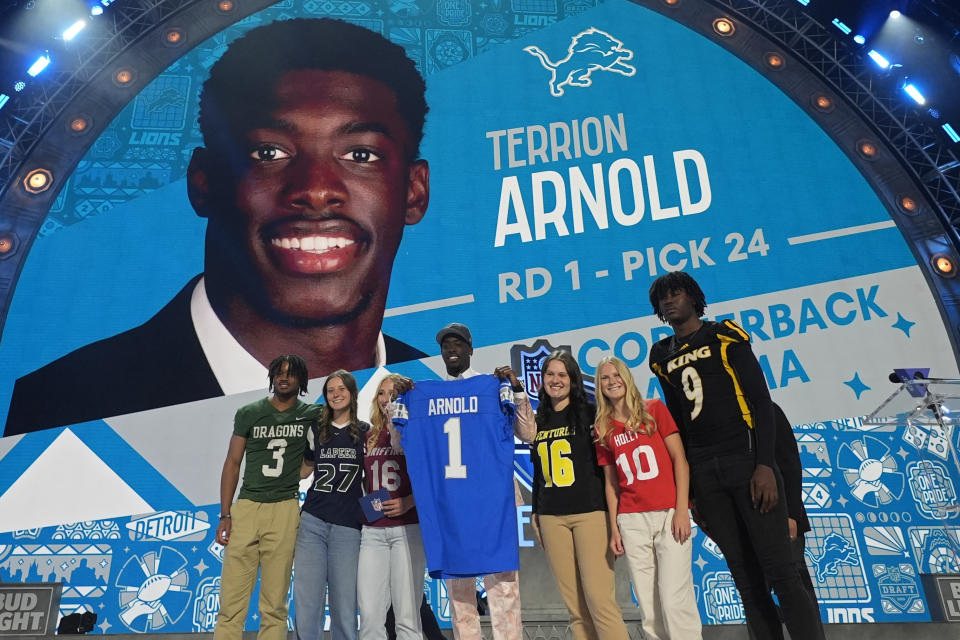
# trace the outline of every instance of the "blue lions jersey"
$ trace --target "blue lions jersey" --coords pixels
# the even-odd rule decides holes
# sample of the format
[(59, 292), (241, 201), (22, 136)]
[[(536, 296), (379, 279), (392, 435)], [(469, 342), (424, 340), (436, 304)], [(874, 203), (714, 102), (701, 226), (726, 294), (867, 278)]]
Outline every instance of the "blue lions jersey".
[(420, 522), (429, 573), (433, 578), (474, 576), (519, 569), (518, 535), (513, 478), (513, 421), (515, 408), (511, 388), (488, 374), (454, 381), (422, 381), (397, 400), (394, 421), (400, 432)]

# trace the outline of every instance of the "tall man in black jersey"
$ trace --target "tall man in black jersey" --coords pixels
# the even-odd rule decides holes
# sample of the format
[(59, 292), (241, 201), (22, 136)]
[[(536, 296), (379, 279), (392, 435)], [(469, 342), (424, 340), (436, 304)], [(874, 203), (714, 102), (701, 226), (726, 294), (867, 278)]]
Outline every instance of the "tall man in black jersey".
[(785, 502), (779, 499), (783, 486), (775, 466), (775, 423), (773, 406), (760, 365), (752, 352), (748, 335), (732, 321), (714, 322), (701, 320), (706, 306), (704, 293), (694, 279), (682, 271), (659, 277), (650, 288), (649, 296), (655, 314), (672, 326), (675, 334), (656, 343), (650, 350), (650, 366), (661, 382), (666, 402), (681, 431), (690, 465), (694, 502), (702, 529), (720, 546), (739, 591), (750, 630), (758, 640), (782, 639), (781, 623), (769, 606), (768, 584), (777, 595), (791, 639), (823, 639), (816, 602), (810, 598), (792, 561)]

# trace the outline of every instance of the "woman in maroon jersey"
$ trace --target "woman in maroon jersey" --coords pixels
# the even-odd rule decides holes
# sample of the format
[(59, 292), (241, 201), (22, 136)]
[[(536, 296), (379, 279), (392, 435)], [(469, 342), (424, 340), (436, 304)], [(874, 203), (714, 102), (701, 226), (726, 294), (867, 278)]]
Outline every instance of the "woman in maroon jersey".
[(387, 634), (384, 624), (392, 603), (397, 637), (401, 640), (421, 640), (422, 627), (420, 615), (426, 561), (405, 458), (386, 410), (394, 395), (394, 386), (404, 377), (391, 373), (380, 382), (371, 410), (371, 429), (367, 436), (364, 463), (365, 492), (369, 494), (382, 490), (390, 495), (382, 501), (382, 517), (371, 522), (365, 518), (362, 531), (359, 561), (358, 598), (360, 613), (360, 640), (386, 640)]

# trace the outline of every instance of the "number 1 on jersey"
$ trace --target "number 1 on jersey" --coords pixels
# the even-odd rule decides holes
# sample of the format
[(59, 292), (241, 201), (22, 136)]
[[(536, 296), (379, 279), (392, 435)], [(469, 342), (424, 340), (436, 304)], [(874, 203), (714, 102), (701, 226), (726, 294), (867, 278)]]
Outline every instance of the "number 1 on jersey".
[(459, 417), (451, 417), (444, 424), (444, 433), (448, 435), (448, 443), (449, 463), (444, 467), (445, 474), (445, 478), (462, 479), (467, 478), (467, 467), (462, 464), (461, 433), (461, 422)]

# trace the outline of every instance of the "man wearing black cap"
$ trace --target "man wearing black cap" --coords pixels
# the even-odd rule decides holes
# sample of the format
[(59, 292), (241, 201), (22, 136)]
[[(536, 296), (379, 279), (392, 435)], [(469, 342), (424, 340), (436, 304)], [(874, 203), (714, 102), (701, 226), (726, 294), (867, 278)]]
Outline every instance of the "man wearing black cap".
[[(521, 608), (517, 570), (484, 575), (484, 584), (490, 609), (491, 621), (495, 637), (499, 640), (522, 640)], [(451, 606), (451, 615), (455, 640), (481, 640), (481, 635), (476, 597), (476, 579), (471, 578), (447, 578), (446, 583)], [(470, 368), (470, 361), (473, 354), (472, 336), (468, 327), (459, 323), (451, 323), (440, 330), (436, 336), (446, 370), (444, 380), (464, 379), (479, 375), (478, 371)], [(515, 488), (519, 499), (519, 490)]]
[(480, 373), (470, 368), (470, 360), (473, 353), (472, 337), (468, 327), (459, 323), (451, 323), (439, 331), (436, 336), (437, 341), (441, 348), (441, 356), (447, 369), (444, 379), (448, 380), (470, 378)]

